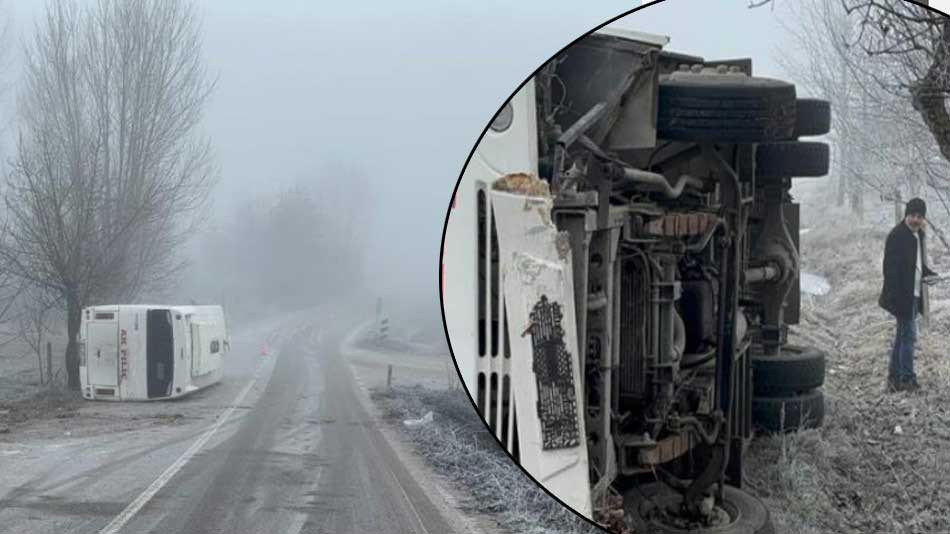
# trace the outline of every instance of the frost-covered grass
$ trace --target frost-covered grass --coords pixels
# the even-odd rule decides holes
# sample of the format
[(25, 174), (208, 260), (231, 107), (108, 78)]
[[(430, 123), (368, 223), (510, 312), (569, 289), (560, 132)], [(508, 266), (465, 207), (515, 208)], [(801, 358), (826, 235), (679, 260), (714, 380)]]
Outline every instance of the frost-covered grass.
[[(413, 444), (418, 453), (440, 474), (453, 481), (459, 490), (470, 497), (463, 504), (467, 509), (492, 516), (500, 527), (511, 532), (538, 534), (546, 533), (583, 534), (602, 532), (577, 516), (546, 494), (511, 461), (488, 431), (473, 408), (463, 389), (435, 390), (418, 387), (411, 388), (395, 387), (391, 390), (373, 392), (373, 399), (383, 411), (384, 415), (398, 425)], [(402, 424), (402, 420), (422, 418), (429, 410), (434, 413), (433, 421), (426, 425), (410, 428)]]
[[(915, 393), (885, 394), (888, 360), (895, 327), (894, 320), (876, 304), (882, 282), (881, 265), (885, 238), (893, 223), (893, 207), (888, 203), (870, 202), (863, 222), (817, 200), (803, 197), (803, 226), (812, 229), (801, 237), (803, 269), (828, 277), (832, 291), (826, 296), (803, 299), (802, 323), (791, 328), (790, 338), (795, 343), (819, 346), (828, 352), (825, 392), (826, 402), (825, 425), (820, 429), (755, 440), (746, 459), (746, 477), (751, 487), (770, 507), (777, 532), (813, 533), (824, 532), (862, 533), (950, 532), (950, 493), (945, 482), (950, 479), (950, 343), (946, 335), (950, 328), (950, 285), (931, 288), (931, 327), (921, 328), (916, 353), (916, 370), (923, 389)], [(938, 272), (950, 273), (950, 253), (938, 240), (930, 239), (931, 264)], [(936, 205), (931, 204), (931, 218), (946, 231), (950, 218)]]

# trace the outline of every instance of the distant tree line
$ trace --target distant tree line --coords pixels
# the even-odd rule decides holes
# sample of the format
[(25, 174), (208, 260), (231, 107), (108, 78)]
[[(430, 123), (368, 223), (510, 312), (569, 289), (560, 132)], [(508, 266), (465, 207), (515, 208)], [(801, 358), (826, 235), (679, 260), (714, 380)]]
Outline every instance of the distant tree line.
[(227, 220), (206, 237), (195, 268), (200, 294), (229, 304), (236, 311), (307, 308), (345, 295), (362, 286), (367, 234), (365, 220), (367, 193), (365, 178), (356, 170), (351, 169), (343, 175), (338, 172), (330, 173), (327, 179), (298, 184), (285, 189), (274, 196), (263, 195), (236, 208)]

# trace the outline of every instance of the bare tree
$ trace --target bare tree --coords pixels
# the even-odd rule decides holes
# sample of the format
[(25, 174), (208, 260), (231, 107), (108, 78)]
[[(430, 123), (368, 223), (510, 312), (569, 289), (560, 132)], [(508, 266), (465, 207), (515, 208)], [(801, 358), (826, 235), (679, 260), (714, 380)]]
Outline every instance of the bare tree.
[(44, 367), (47, 382), (51, 383), (53, 378), (52, 368), (48, 364), (44, 366), (43, 359), (45, 343), (54, 332), (51, 324), (52, 314), (55, 308), (56, 304), (47, 293), (36, 290), (26, 292), (18, 302), (16, 324), (17, 338), (25, 343), (37, 358), (40, 385), (44, 384)]
[(793, 12), (786, 26), (794, 46), (777, 58), (797, 83), (818, 96), (830, 100), (834, 110), (831, 137), (834, 149), (835, 174), (838, 179), (838, 196), (839, 204), (849, 195), (853, 209), (860, 213), (864, 191), (871, 190), (900, 203), (903, 191), (916, 194), (923, 185), (930, 185), (935, 175), (934, 160), (941, 160), (925, 121), (914, 109), (910, 97), (895, 84), (888, 85), (881, 82), (895, 79), (889, 74), (894, 68), (893, 59), (885, 55), (869, 54), (856, 44), (868, 30), (842, 3), (819, 0), (803, 0), (786, 6)]
[(944, 158), (950, 162), (950, 114), (946, 108), (945, 101), (950, 89), (950, 18), (917, 3), (900, 0), (840, 0), (844, 9), (859, 22), (861, 30), (852, 43), (867, 54), (882, 59), (877, 65), (887, 65), (874, 71), (865, 69), (864, 73), (880, 87), (896, 95), (910, 99), (912, 105), (925, 124)]
[(157, 289), (171, 281), (182, 264), (178, 249), (201, 219), (218, 172), (208, 141), (196, 131), (213, 86), (202, 61), (200, 30), (193, 5), (183, 0), (102, 1), (83, 8), (72, 2), (50, 2), (45, 23), (37, 27), (36, 37), (26, 51), (24, 84), (19, 99), (20, 113), (18, 146), (4, 194), (7, 232), (0, 246), (0, 259), (10, 271), (55, 298), (66, 312), (68, 343), (65, 356), (69, 387), (78, 388), (78, 354), (76, 342), (83, 307), (112, 300), (130, 302), (144, 291)]
[[(747, 7), (753, 9), (768, 5), (774, 8), (776, 2), (772, 0), (749, 0)], [(929, 6), (929, 0), (902, 0), (902, 1), (914, 3), (923, 6)]]
[[(6, 346), (17, 339), (17, 330), (12, 317), (16, 310), (16, 305), (24, 288), (23, 283), (6, 270), (0, 268), (0, 347)], [(3, 75), (11, 71), (10, 67), (13, 19), (9, 3), (5, 1), (0, 0), (0, 74), (0, 99), (6, 100), (12, 86), (12, 76)], [(12, 116), (6, 112), (4, 106), (4, 112), (0, 113), (0, 134), (7, 134), (10, 130)]]
[(840, 46), (840, 39), (848, 35), (854, 25), (838, 5), (823, 0), (803, 0), (787, 6), (792, 16), (783, 19), (783, 24), (792, 46), (776, 56), (777, 61), (796, 82), (799, 88), (830, 101), (833, 107), (833, 126), (829, 135), (833, 149), (834, 175), (837, 180), (836, 204), (841, 206), (850, 195), (853, 208), (857, 208), (854, 202), (855, 197), (860, 198), (860, 181), (855, 179), (853, 166), (855, 162), (852, 136), (857, 131), (854, 124), (860, 97), (848, 71), (847, 64), (853, 51)]

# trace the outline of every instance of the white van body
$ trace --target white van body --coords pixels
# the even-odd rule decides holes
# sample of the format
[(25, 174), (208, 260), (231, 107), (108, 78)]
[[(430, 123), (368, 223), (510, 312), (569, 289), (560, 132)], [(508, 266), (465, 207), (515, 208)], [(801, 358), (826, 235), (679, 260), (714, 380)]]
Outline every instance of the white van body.
[[(583, 439), (575, 446), (546, 451), (536, 410), (541, 398), (531, 366), (533, 356), (524, 325), (528, 324), (526, 303), (538, 300), (528, 292), (535, 285), (557, 295), (564, 311), (565, 336), (571, 346), (577, 346), (569, 255), (566, 259), (557, 252), (550, 217), (550, 200), (512, 195), (491, 189), (494, 182), (512, 172), (538, 175), (538, 117), (534, 77), (514, 94), (482, 137), (465, 168), (451, 204), (443, 242), (441, 271), (443, 315), (453, 354), (464, 384), (490, 429), (517, 461), (547, 489), (582, 515), (593, 517), (587, 448)], [(541, 259), (534, 285), (520, 284), (514, 277), (506, 277), (506, 268), (515, 268), (509, 258), (526, 251)], [(660, 49), (669, 43), (668, 37), (608, 26), (596, 32)], [(574, 398), (583, 399), (582, 378), (576, 359), (573, 363)], [(493, 270), (490, 254), (480, 263), (478, 249), (499, 248), (499, 266)], [(575, 418), (580, 437), (586, 436), (583, 412), (578, 410)]]
[(107, 305), (84, 308), (79, 338), (80, 372), (81, 388), (85, 399), (108, 400), (153, 400), (179, 397), (219, 382), (221, 375), (221, 364), (231, 345), (223, 308), (218, 306)]

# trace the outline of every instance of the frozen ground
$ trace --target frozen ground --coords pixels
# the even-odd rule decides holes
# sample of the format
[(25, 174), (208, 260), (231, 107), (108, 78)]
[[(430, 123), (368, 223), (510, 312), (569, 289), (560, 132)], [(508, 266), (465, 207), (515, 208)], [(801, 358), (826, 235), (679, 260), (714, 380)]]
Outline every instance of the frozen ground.
[[(513, 463), (487, 429), (460, 383), (449, 352), (444, 349), (443, 331), (423, 333), (417, 331), (380, 345), (372, 341), (371, 325), (367, 324), (356, 335), (347, 353), (357, 380), (368, 393), (393, 435), (393, 441), (403, 443), (411, 456), (421, 460), (420, 469), (433, 472), (435, 481), (439, 488), (466, 515), (465, 520), (473, 531), (498, 532), (573, 534), (600, 532), (545, 493)], [(386, 385), (390, 367), (392, 371), (391, 388)], [(407, 426), (404, 421), (419, 420), (419, 425)]]
[[(930, 326), (921, 326), (916, 361), (922, 391), (914, 393), (885, 394), (888, 359), (894, 332), (894, 320), (876, 304), (882, 282), (881, 267), (885, 236), (894, 223), (893, 205), (870, 198), (864, 222), (824, 203), (830, 196), (817, 187), (797, 195), (802, 204), (803, 227), (811, 229), (801, 236), (803, 270), (825, 277), (830, 287), (826, 295), (803, 295), (802, 324), (791, 328), (791, 341), (819, 346), (828, 352), (826, 383), (826, 420), (823, 428), (780, 437), (757, 439), (751, 448), (745, 472), (750, 485), (772, 510), (777, 532), (816, 533), (835, 532), (858, 533), (950, 532), (950, 420), (950, 361), (948, 357), (950, 322), (950, 284), (932, 288)], [(950, 253), (934, 238), (929, 245), (932, 267), (940, 273), (950, 273)], [(929, 217), (946, 232), (950, 219), (937, 202), (929, 201)]]
[[(16, 344), (7, 345), (0, 353), (0, 443), (5, 441), (9, 443), (58, 438), (78, 438), (145, 429), (166, 424), (183, 425), (215, 415), (225, 401), (218, 398), (224, 390), (230, 390), (230, 386), (217, 385), (175, 401), (122, 403), (84, 401), (77, 392), (66, 391), (61, 388), (65, 378), (63, 370), (65, 342), (64, 338), (53, 338), (53, 374), (58, 377), (55, 388), (40, 385), (35, 354), (29, 354), (29, 347)], [(237, 342), (246, 345), (246, 352), (257, 354), (262, 344), (276, 347), (284, 342), (288, 331), (300, 327), (310, 311), (286, 314), (232, 330)], [(228, 372), (233, 377), (239, 377), (253, 370), (254, 359), (232, 358), (229, 362)]]
[[(27, 398), (39, 393), (40, 389), (39, 365), (36, 354), (22, 341), (15, 340), (0, 346), (0, 402), (17, 400)], [(50, 339), (53, 350), (52, 354), (53, 374), (59, 382), (65, 381), (63, 367), (64, 361), (65, 337), (57, 336)], [(47, 359), (43, 354), (44, 377), (46, 372), (45, 368)]]
[[(35, 412), (11, 422), (0, 438), (0, 533), (75, 532), (79, 533), (158, 532), (218, 533), (223, 532), (439, 532), (456, 533), (485, 531), (456, 524), (453, 504), (391, 437), (370, 408), (365, 386), (373, 377), (352, 372), (357, 369), (379, 369), (368, 353), (353, 354), (346, 337), (365, 316), (348, 305), (301, 312), (233, 329), (231, 350), (221, 384), (176, 401), (141, 403), (111, 403), (52, 398), (52, 407), (30, 400)], [(435, 364), (428, 373), (422, 359), (398, 376), (435, 380), (445, 376), (440, 362), (429, 356)], [(267, 344), (271, 354), (262, 358), (259, 348)]]
[[(417, 386), (397, 386), (390, 390), (379, 388), (371, 394), (387, 420), (410, 442), (413, 449), (445, 480), (449, 481), (458, 496), (460, 507), (466, 511), (491, 520), (501, 532), (571, 534), (592, 534), (600, 531), (565, 508), (544, 492), (514, 464), (479, 420), (464, 389), (434, 389)], [(405, 422), (419, 420), (422, 424), (407, 426)], [(425, 421), (428, 413), (432, 413), (431, 420)]]

